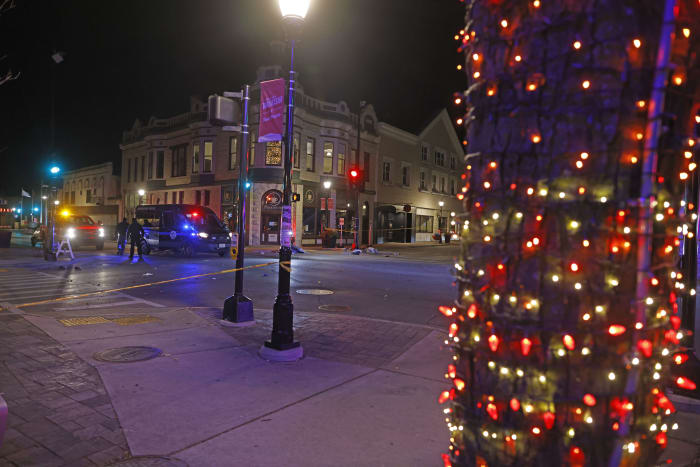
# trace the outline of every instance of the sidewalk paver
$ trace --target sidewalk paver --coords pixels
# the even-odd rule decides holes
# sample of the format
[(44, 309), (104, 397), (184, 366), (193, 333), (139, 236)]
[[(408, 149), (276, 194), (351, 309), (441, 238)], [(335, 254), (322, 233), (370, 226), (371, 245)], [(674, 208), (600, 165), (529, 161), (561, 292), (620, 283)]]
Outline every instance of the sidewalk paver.
[(128, 457), (129, 453), (126, 441), (103, 384), (97, 371), (64, 346), (18, 315), (0, 314), (0, 392), (7, 403), (9, 411), (8, 430), (0, 450), (0, 464), (21, 466), (42, 465), (96, 465), (89, 457), (112, 461)]

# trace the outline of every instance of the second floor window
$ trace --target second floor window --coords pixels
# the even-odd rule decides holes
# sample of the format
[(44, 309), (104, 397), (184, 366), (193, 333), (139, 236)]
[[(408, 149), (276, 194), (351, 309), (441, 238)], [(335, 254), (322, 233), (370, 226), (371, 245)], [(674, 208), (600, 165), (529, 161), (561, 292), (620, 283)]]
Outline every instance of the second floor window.
[(186, 176), (186, 156), (187, 144), (182, 145), (173, 147), (172, 152), (171, 177), (175, 177)]
[(445, 156), (444, 152), (439, 151), (435, 151), (434, 156), (434, 163), (439, 166), (445, 166)]
[(432, 189), (433, 191), (437, 191), (437, 177), (438, 176), (434, 175), (432, 177)]
[(421, 149), (421, 161), (427, 161), (428, 159), (428, 151), (429, 151), (428, 147), (424, 145)]
[(131, 182), (131, 174), (132, 168), (131, 170), (132, 164), (132, 159), (128, 159), (127, 162), (127, 181), (128, 183)]
[(204, 153), (203, 164), (204, 162), (203, 172), (208, 173), (212, 172), (213, 168), (213, 142), (204, 142)]
[(422, 190), (426, 190), (426, 173), (422, 171), (420, 173), (419, 189)]
[(333, 152), (334, 148), (332, 142), (324, 142), (324, 149), (323, 172), (325, 174), (333, 174)]
[(450, 180), (450, 194), (454, 195), (455, 193), (455, 180), (451, 179), (453, 180)]
[(233, 171), (236, 167), (238, 150), (238, 138), (234, 136), (235, 137), (230, 137), (229, 142), (229, 169)]
[(390, 171), (391, 169), (390, 162), (385, 162), (383, 163), (382, 176), (382, 181), (385, 182), (389, 182), (390, 180)]
[(409, 186), (410, 184), (410, 169), (408, 166), (404, 166), (403, 168), (402, 166), (402, 182), (403, 186)]
[(314, 158), (315, 150), (315, 140), (312, 138), (308, 138), (306, 144), (306, 170), (311, 172), (315, 172), (315, 156)]
[(440, 179), (440, 192), (445, 193), (446, 187), (445, 183), (445, 179), (446, 178), (442, 177)]
[(160, 179), (164, 178), (164, 151), (157, 151), (156, 156), (156, 179)]
[(144, 181), (145, 177), (145, 170), (146, 156), (142, 156), (141, 159), (141, 181)]
[(280, 166), (282, 162), (282, 151), (281, 142), (267, 142), (266, 147), (265, 164), (268, 166)]
[(345, 174), (345, 150), (346, 146), (344, 144), (340, 144), (338, 148), (337, 161), (337, 174), (341, 176)]
[(294, 134), (293, 147), (293, 167), (297, 169), (301, 168), (300, 167), (300, 136), (299, 132)]
[(153, 170), (154, 154), (151, 150), (148, 154), (148, 178), (150, 181), (153, 177)]
[(450, 161), (450, 167), (451, 169), (455, 169), (456, 167), (456, 158), (455, 156), (451, 156)]
[(199, 172), (200, 158), (200, 145), (196, 143), (193, 147), (192, 169), (192, 173), (195, 174)]
[(255, 162), (255, 154), (256, 136), (255, 132), (251, 132), (250, 135), (250, 141), (249, 158), (248, 163), (249, 167), (250, 167), (254, 166)]

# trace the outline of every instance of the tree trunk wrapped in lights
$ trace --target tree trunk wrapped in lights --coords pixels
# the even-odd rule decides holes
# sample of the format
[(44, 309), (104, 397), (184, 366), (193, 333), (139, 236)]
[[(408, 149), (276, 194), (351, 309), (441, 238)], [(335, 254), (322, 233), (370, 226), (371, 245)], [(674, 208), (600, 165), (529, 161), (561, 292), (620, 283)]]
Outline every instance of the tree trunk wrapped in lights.
[[(446, 465), (651, 465), (667, 443), (667, 431), (677, 427), (666, 419), (675, 410), (665, 393), (671, 360), (678, 351), (679, 335), (678, 296), (695, 286), (679, 290), (677, 252), (689, 233), (693, 236), (696, 207), (664, 187), (664, 179), (656, 171), (666, 85), (679, 85), (667, 71), (673, 41), (685, 40), (677, 31), (679, 14), (698, 15), (698, 1), (664, 0), (467, 0), (466, 28), (458, 34), (469, 85), (454, 101), (464, 106), (467, 148), (464, 201), (462, 258), (456, 266), (460, 294), (455, 306), (439, 308), (452, 320), (448, 337), (456, 352), (446, 374), (454, 385), (440, 395), (450, 432), (450, 452), (442, 457)], [(696, 167), (678, 142), (663, 167), (678, 182)], [(696, 383), (686, 376), (675, 384), (690, 387)]]

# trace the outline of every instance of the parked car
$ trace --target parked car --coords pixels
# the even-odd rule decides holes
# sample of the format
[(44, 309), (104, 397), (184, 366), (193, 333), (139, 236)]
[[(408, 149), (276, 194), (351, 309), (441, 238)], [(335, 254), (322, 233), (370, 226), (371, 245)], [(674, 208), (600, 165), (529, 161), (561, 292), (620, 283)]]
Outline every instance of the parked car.
[[(66, 210), (56, 216), (55, 231), (55, 241), (58, 242), (65, 238), (69, 239), (72, 246), (77, 246), (94, 245), (97, 250), (102, 250), (104, 246), (105, 233), (104, 228), (87, 215), (73, 214)], [(33, 233), (30, 241), (33, 247), (39, 243), (43, 243), (47, 237), (48, 227), (44, 225), (40, 225)]]
[(142, 205), (137, 207), (135, 216), (144, 229), (145, 238), (148, 248), (144, 253), (148, 254), (151, 250), (174, 250), (187, 257), (191, 257), (196, 252), (217, 252), (220, 256), (224, 256), (230, 247), (231, 241), (230, 233), (215, 213), (209, 208), (197, 205), (175, 204), (167, 205)]

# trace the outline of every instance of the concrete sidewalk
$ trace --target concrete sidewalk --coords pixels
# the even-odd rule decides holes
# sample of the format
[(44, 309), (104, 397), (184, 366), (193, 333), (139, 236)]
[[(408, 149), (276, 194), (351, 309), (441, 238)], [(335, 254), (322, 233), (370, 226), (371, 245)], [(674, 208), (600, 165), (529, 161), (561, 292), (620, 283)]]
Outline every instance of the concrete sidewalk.
[[(256, 311), (257, 325), (243, 328), (222, 327), (219, 322), (220, 310), (176, 308), (138, 310), (104, 309), (56, 315), (13, 315), (0, 311), (0, 358), (5, 364), (0, 375), (0, 389), (10, 406), (10, 428), (6, 442), (0, 449), (0, 465), (100, 465), (140, 456), (163, 456), (176, 465), (207, 466), (288, 466), (441, 465), (440, 454), (445, 450), (449, 438), (436, 397), (445, 386), (442, 374), (451, 354), (441, 347), (444, 334), (429, 327), (338, 315), (297, 312), (295, 318), (296, 334), (304, 345), (306, 357), (298, 363), (268, 363), (256, 355), (261, 343), (270, 335), (271, 311)], [(162, 350), (160, 358), (134, 363), (108, 363), (96, 360), (94, 354), (105, 349), (138, 345), (154, 346)]]
[[(440, 466), (450, 438), (436, 397), (447, 385), (442, 375), (452, 353), (443, 347), (444, 334), (435, 328), (336, 314), (296, 311), (294, 332), (305, 348), (305, 358), (297, 363), (268, 363), (257, 356), (258, 349), (271, 331), (272, 311), (256, 310), (256, 324), (249, 327), (222, 327), (218, 308), (150, 308), (125, 310), (117, 308), (21, 315), (0, 311), (0, 389), (10, 408), (10, 428), (0, 452), (0, 466), (51, 465), (106, 465), (128, 460), (128, 465), (227, 466)], [(700, 434), (696, 429), (700, 417), (693, 411), (693, 401), (686, 401), (677, 417), (682, 429), (670, 432), (667, 456), (674, 466), (690, 465), (698, 453)], [(95, 353), (125, 346), (154, 346), (163, 352), (158, 358), (132, 363), (109, 363), (95, 359)]]

